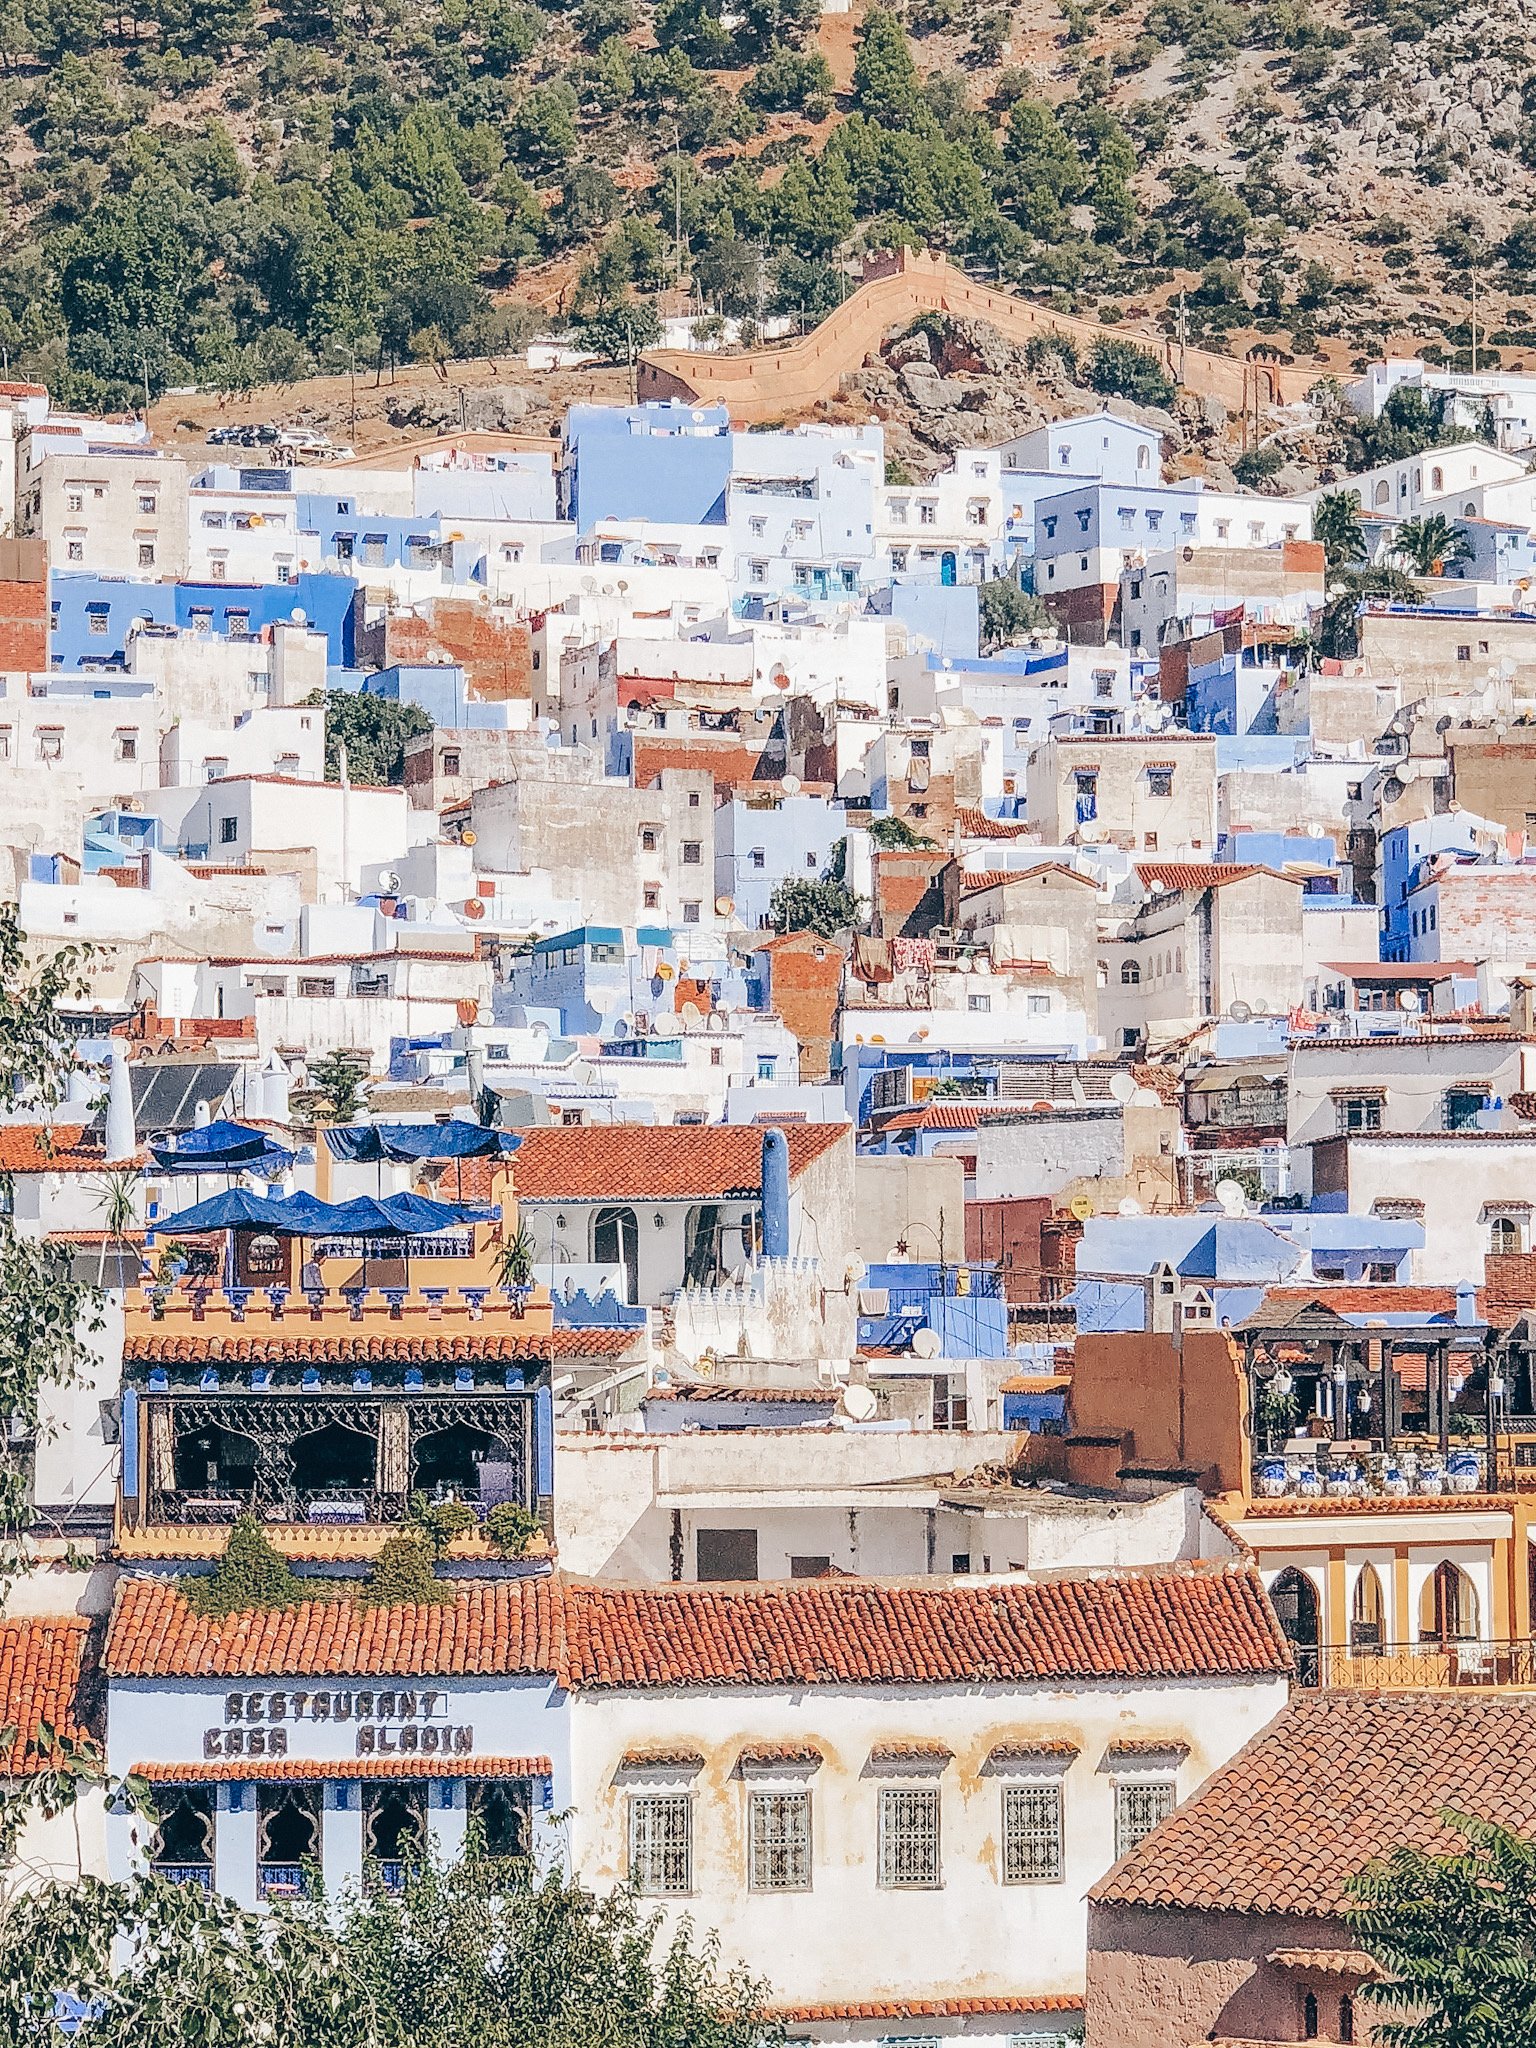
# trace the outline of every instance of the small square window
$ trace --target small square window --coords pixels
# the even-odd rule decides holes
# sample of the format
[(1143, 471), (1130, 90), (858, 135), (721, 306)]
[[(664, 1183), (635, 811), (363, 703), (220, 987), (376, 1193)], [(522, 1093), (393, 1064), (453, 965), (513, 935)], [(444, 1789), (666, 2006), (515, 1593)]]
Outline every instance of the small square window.
[(1172, 1813), (1175, 1802), (1175, 1786), (1171, 1779), (1115, 1784), (1115, 1855), (1117, 1860), (1129, 1853)]
[(699, 924), (701, 916), (701, 904), (696, 901), (684, 903), (682, 907), (683, 911), (683, 923), (688, 924)]
[(232, 844), (237, 842), (239, 834), (238, 819), (232, 816), (225, 816), (220, 819), (220, 843), (225, 844)]
[(643, 906), (650, 911), (659, 908), (660, 896), (659, 888), (653, 885), (646, 885), (643, 890)]
[(879, 1795), (878, 1824), (878, 1856), (879, 1884), (885, 1888), (938, 1888), (941, 1883), (940, 1840), (940, 1790), (931, 1786), (881, 1788)]
[(701, 865), (702, 842), (683, 842), (682, 849), (682, 864), (687, 865)]
[(1148, 790), (1149, 796), (1156, 798), (1168, 798), (1172, 796), (1173, 788), (1173, 769), (1169, 767), (1152, 767), (1147, 770)]
[(138, 760), (138, 733), (134, 731), (122, 731), (116, 735), (116, 757), (119, 761), (132, 762)]
[(764, 848), (753, 848), (750, 857), (752, 867), (756, 870), (763, 870), (766, 865), (766, 853)]
[(1003, 1790), (1003, 1882), (1007, 1884), (1058, 1882), (1063, 1879), (1063, 1790), (1059, 1783), (1007, 1786)]
[(139, 567), (150, 567), (155, 565), (156, 557), (156, 548), (154, 542), (139, 542), (137, 553)]
[(637, 1890), (644, 1896), (684, 1896), (692, 1892), (692, 1797), (686, 1793), (632, 1795), (629, 1802), (629, 1843), (631, 1878)]
[(641, 827), (640, 838), (642, 851), (655, 852), (657, 845), (657, 828), (649, 826)]
[(806, 1790), (752, 1793), (749, 1802), (749, 1889), (760, 1892), (809, 1891), (812, 1884), (811, 1795)]

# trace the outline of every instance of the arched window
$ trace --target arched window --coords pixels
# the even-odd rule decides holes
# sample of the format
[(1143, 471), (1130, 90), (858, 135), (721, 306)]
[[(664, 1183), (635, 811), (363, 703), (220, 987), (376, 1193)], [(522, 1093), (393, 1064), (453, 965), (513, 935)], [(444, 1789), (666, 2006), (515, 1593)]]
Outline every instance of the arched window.
[(1374, 492), (1374, 504), (1379, 507), (1389, 505), (1391, 496), (1389, 483), (1384, 478), (1376, 484)]
[(1138, 470), (1146, 470), (1150, 465), (1149, 449), (1143, 445), (1136, 450), (1136, 466)]
[(1436, 466), (1431, 469), (1430, 476), (1432, 493), (1441, 493), (1444, 488), (1444, 475), (1442, 467)]
[(1310, 1991), (1305, 1994), (1303, 2002), (1303, 2038), (1307, 2040), (1317, 2039), (1319, 2035), (1319, 2018), (1318, 2001), (1316, 1995)]
[(1374, 1568), (1367, 1563), (1362, 1569), (1356, 1582), (1353, 1598), (1351, 1624), (1351, 1648), (1357, 1651), (1377, 1651), (1382, 1647), (1385, 1637), (1383, 1600), (1381, 1582)]
[(1425, 1640), (1441, 1644), (1476, 1638), (1479, 1632), (1478, 1602), (1475, 1587), (1467, 1574), (1450, 1561), (1442, 1561), (1425, 1585), (1420, 1604), (1421, 1633)]
[(1494, 1254), (1515, 1254), (1521, 1251), (1519, 1226), (1511, 1217), (1501, 1217), (1492, 1222), (1490, 1248)]
[(1127, 961), (1122, 965), (1120, 979), (1123, 986), (1134, 986), (1139, 985), (1141, 978), (1140, 968), (1135, 961)]
[(1339, 2042), (1351, 2045), (1355, 2041), (1354, 2002), (1352, 1997), (1347, 1994), (1340, 1999), (1339, 2010)]
[(1319, 1610), (1317, 1592), (1310, 1579), (1296, 1568), (1290, 1567), (1278, 1575), (1270, 1589), (1270, 1598), (1282, 1630), (1292, 1646), (1295, 1655), (1298, 1679), (1304, 1685), (1316, 1685), (1318, 1681)]

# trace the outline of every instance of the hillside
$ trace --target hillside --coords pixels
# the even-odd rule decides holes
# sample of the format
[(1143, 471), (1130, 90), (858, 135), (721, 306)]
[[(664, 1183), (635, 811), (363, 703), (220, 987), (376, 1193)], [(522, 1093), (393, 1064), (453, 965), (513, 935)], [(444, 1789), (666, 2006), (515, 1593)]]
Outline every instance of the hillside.
[[(499, 387), (507, 402), (469, 422), (542, 435), (567, 392), (508, 373), (512, 349), (532, 331), (573, 324), (618, 358), (654, 339), (658, 297), (748, 318), (787, 313), (809, 326), (842, 300), (858, 252), (900, 241), (940, 248), (973, 275), (1127, 329), (1182, 326), (1189, 343), (1239, 352), (1261, 338), (1322, 376), (1406, 341), (1468, 363), (1475, 288), (1480, 359), (1536, 349), (1527, 303), (1536, 254), (1536, 0), (1457, 8), (1438, 0), (1047, 0), (977, 8), (952, 0), (904, 0), (904, 13), (818, 17), (809, 0), (588, 0), (569, 8), (514, 0), (149, 0), (140, 14), (129, 0), (8, 0), (0, 10), (6, 238), (0, 257), (0, 346), (8, 372), (45, 379), (66, 402), (105, 407), (195, 384), (157, 416), (207, 425), (209, 402), (267, 418), (312, 408), (343, 426), (359, 393), (359, 446), (434, 430), (448, 394)], [(425, 398), (415, 417), (377, 378), (388, 364), (413, 364)], [(620, 396), (622, 372), (587, 381), (593, 395)]]

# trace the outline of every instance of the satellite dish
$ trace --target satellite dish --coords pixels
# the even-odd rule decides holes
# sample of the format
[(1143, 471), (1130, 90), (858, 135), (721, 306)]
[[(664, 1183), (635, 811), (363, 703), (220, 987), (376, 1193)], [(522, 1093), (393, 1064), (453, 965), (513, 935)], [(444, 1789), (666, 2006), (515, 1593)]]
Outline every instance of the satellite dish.
[(733, 899), (727, 895), (720, 895), (715, 900), (715, 906), (716, 914), (721, 917), (729, 917), (733, 912), (735, 907)]
[(465, 829), (460, 836), (460, 842), (463, 846), (473, 848), (477, 843), (477, 834), (471, 829)]
[(675, 1015), (668, 1013), (660, 1013), (655, 1017), (652, 1027), (653, 1035), (659, 1038), (668, 1039), (682, 1037), (682, 1024)]
[(1247, 1213), (1247, 1196), (1240, 1184), (1230, 1179), (1223, 1179), (1217, 1183), (1214, 1191), (1217, 1202), (1228, 1217), (1237, 1217)]
[(798, 795), (801, 791), (802, 787), (800, 779), (792, 773), (784, 775), (781, 779), (781, 788), (784, 795), (791, 797)]
[(878, 1403), (876, 1395), (868, 1385), (861, 1383), (852, 1383), (844, 1387), (842, 1394), (842, 1407), (849, 1418), (857, 1423), (872, 1420), (877, 1411)]
[(1245, 1023), (1251, 1019), (1253, 1012), (1250, 1005), (1244, 1001), (1240, 999), (1232, 1001), (1228, 1009), (1228, 1015), (1231, 1020), (1238, 1023)]
[(385, 870), (379, 878), (379, 889), (381, 893), (388, 895), (394, 895), (399, 893), (401, 886), (401, 879), (397, 872), (392, 870)]
[(1155, 1107), (1159, 1105), (1161, 1099), (1154, 1090), (1139, 1085), (1133, 1093), (1130, 1099), (1130, 1106), (1143, 1107)]
[(913, 1354), (926, 1359), (936, 1357), (941, 1349), (939, 1334), (930, 1328), (922, 1327), (914, 1332), (911, 1347)]
[(1400, 1009), (1410, 1012), (1417, 1011), (1421, 1006), (1422, 998), (1418, 990), (1411, 988), (1404, 988), (1398, 994), (1398, 1005)]
[(1113, 1099), (1122, 1104), (1128, 1103), (1136, 1091), (1137, 1085), (1132, 1076), (1124, 1072), (1117, 1071), (1110, 1078), (1109, 1089)]
[(1126, 1218), (1139, 1216), (1144, 1213), (1143, 1206), (1135, 1197), (1124, 1197), (1117, 1206), (1117, 1214), (1121, 1217)]
[(1094, 1207), (1092, 1199), (1085, 1194), (1081, 1193), (1072, 1198), (1069, 1208), (1070, 1215), (1079, 1222), (1086, 1222), (1094, 1215)]
[(611, 1035), (614, 1040), (623, 1040), (629, 1037), (632, 1027), (632, 1021), (629, 1017), (620, 1016), (613, 1024)]

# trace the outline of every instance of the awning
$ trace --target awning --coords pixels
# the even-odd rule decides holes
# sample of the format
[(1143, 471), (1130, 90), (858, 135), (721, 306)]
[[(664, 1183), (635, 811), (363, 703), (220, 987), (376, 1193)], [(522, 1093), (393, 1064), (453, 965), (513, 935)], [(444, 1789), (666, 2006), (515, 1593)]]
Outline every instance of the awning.
[(333, 1157), (343, 1162), (366, 1163), (382, 1160), (401, 1162), (451, 1160), (514, 1152), (522, 1142), (520, 1135), (453, 1118), (437, 1124), (378, 1124), (324, 1129), (324, 1139)]

